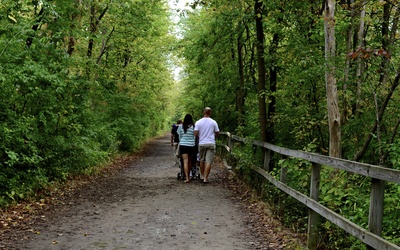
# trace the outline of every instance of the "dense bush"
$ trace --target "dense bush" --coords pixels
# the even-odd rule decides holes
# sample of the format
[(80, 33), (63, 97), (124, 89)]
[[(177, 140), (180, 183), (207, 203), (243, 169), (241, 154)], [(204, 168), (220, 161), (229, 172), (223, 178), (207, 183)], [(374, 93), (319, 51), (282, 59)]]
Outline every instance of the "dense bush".
[(128, 5), (125, 1), (108, 2), (67, 0), (62, 2), (40, 1), (4, 1), (0, 6), (0, 207), (26, 198), (54, 181), (62, 181), (72, 175), (90, 173), (115, 154), (123, 151), (130, 152), (138, 148), (148, 138), (168, 129), (173, 103), (166, 102), (173, 86), (168, 59), (173, 38), (169, 33), (169, 15), (165, 3), (160, 2), (150, 4), (146, 1), (136, 1)]

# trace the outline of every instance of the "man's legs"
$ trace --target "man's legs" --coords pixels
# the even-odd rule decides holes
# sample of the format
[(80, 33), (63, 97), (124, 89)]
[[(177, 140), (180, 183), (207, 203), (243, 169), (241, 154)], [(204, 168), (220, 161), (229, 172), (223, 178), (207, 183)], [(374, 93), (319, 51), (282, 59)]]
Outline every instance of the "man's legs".
[(204, 178), (205, 163), (206, 162), (200, 161), (200, 165), (199, 163), (200, 169), (200, 179), (203, 180)]
[(204, 176), (203, 182), (208, 182), (208, 177), (210, 173), (211, 167), (211, 163), (207, 162), (203, 162), (205, 166), (204, 169), (204, 173), (203, 178)]
[(215, 145), (208, 145), (205, 147), (205, 151), (203, 159), (203, 173), (203, 182), (207, 183), (208, 182), (208, 178), (211, 170), (211, 165), (214, 159), (215, 151)]
[(206, 147), (200, 146), (199, 147), (199, 155), (200, 165), (199, 163), (200, 169), (200, 179), (202, 180), (204, 179), (205, 165), (205, 161)]

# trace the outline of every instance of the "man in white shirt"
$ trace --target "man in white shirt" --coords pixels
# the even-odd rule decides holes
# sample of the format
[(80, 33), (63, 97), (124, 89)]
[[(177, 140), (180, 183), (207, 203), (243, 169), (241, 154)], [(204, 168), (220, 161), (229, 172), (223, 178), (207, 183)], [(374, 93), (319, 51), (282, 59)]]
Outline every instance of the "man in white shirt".
[(199, 120), (195, 124), (194, 133), (199, 139), (200, 170), (201, 176), (204, 183), (208, 183), (208, 177), (211, 169), (211, 165), (214, 159), (215, 152), (216, 146), (215, 139), (219, 134), (219, 128), (217, 122), (211, 118), (211, 108), (207, 107), (203, 110), (204, 117)]

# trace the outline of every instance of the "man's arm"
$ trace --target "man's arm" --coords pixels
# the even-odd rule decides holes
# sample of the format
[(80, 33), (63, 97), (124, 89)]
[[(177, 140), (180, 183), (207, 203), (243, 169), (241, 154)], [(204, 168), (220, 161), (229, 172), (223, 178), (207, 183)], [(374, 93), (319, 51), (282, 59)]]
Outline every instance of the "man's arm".
[(215, 139), (216, 138), (220, 135), (220, 132), (218, 124), (215, 122), (215, 128), (214, 129), (215, 133), (214, 131), (215, 135)]

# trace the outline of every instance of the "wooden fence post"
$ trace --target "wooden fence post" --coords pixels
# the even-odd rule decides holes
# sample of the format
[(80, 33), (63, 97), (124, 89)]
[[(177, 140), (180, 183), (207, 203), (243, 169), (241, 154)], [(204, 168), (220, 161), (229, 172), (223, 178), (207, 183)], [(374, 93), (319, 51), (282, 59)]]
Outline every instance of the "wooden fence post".
[(228, 140), (227, 144), (230, 149), (230, 157), (233, 149), (233, 145), (234, 145), (232, 138), (231, 140), (231, 136), (232, 135), (228, 134)]
[[(384, 207), (384, 197), (385, 181), (373, 178), (372, 177), (371, 184), (370, 204), (369, 215), (369, 225), (368, 227), (370, 232), (374, 233), (376, 235), (381, 236), (382, 232), (382, 226)], [(367, 249), (374, 249), (373, 247), (367, 246)]]
[[(263, 169), (269, 173), (270, 172), (270, 168), (271, 154), (272, 153), (271, 150), (266, 148), (262, 147), (263, 157)], [(268, 182), (269, 181), (264, 178), (261, 185), (261, 195), (260, 195), (262, 199), (266, 196), (265, 187)]]
[[(288, 195), (285, 193), (283, 193), (279, 195), (278, 204), (278, 210), (279, 214), (283, 215), (285, 211), (285, 205), (284, 201)], [(284, 166), (280, 168), (280, 182), (287, 184), (287, 175), (288, 167)], [(286, 156), (281, 156), (284, 158), (286, 158)]]
[[(311, 209), (309, 209), (308, 225), (307, 242), (308, 249), (313, 250), (317, 249), (318, 230), (320, 217), (318, 213), (317, 213)], [(321, 165), (313, 162), (312, 167), (311, 179), (310, 188), (310, 198), (318, 202), (319, 198), (320, 176), (321, 169)]]
[(272, 153), (270, 149), (263, 148), (265, 149), (263, 150), (264, 154), (263, 167), (268, 173), (271, 171), (270, 166), (271, 157)]
[(231, 135), (229, 132), (227, 136), (228, 139), (227, 144), (229, 148), (229, 158), (228, 156), (229, 161), (228, 163), (230, 167), (231, 166), (233, 162), (232, 157), (232, 153), (234, 145), (234, 141), (232, 140)]
[(280, 177), (280, 181), (285, 184), (287, 183), (287, 175), (288, 167), (284, 166), (282, 168), (281, 166)]
[[(380, 237), (382, 233), (382, 226), (384, 207), (384, 194), (386, 182), (390, 182), (400, 184), (400, 170), (396, 170), (378, 166), (350, 161), (317, 154), (294, 150), (258, 141), (253, 141), (252, 144), (272, 151), (270, 152), (263, 152), (262, 158), (265, 169), (259, 166), (254, 166), (254, 171), (260, 174), (273, 185), (287, 195), (292, 197), (308, 207), (309, 209), (307, 240), (308, 249), (315, 250), (318, 245), (320, 222), (320, 218), (322, 217), (330, 221), (337, 226), (366, 244), (368, 249), (381, 249), (400, 250), (400, 246), (390, 242)], [(369, 225), (369, 231), (345, 218), (319, 203), (320, 181), (321, 168), (326, 165), (331, 167), (371, 178), (372, 182), (371, 187)], [(275, 154), (275, 152), (283, 157), (293, 157), (312, 162), (312, 168), (310, 186), (310, 196), (305, 195), (298, 191), (286, 185), (286, 168), (281, 169), (280, 181), (276, 180), (276, 176), (271, 176), (266, 170), (271, 163), (272, 157), (267, 154)], [(228, 145), (223, 146), (230, 152), (236, 141), (247, 144), (250, 140), (226, 133), (221, 132), (229, 137)], [(280, 196), (277, 198), (283, 200), (284, 196)], [(273, 196), (274, 203), (277, 197)], [(256, 165), (261, 165), (258, 160)]]

